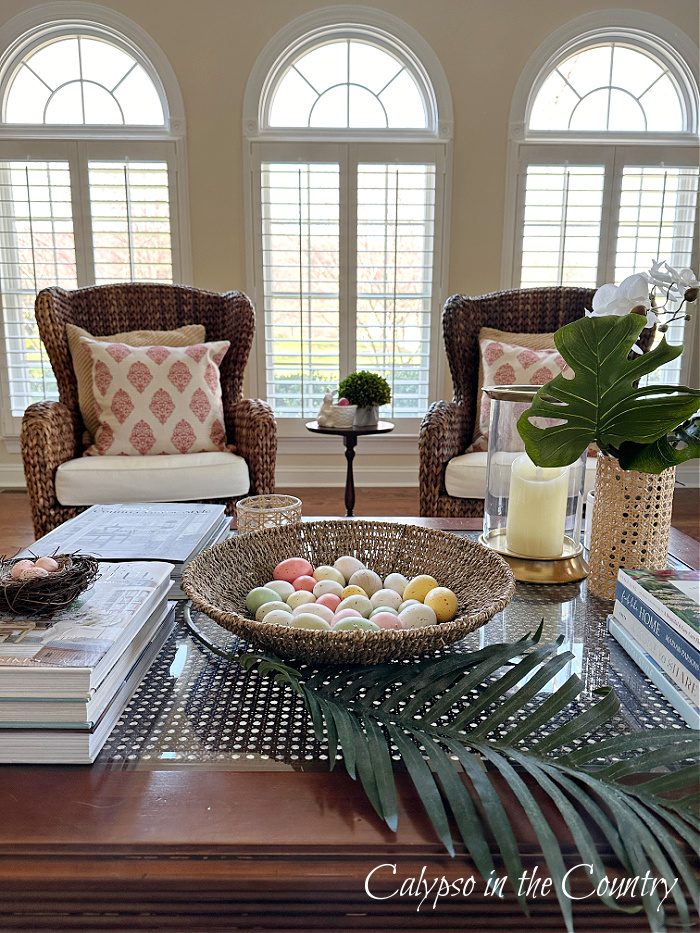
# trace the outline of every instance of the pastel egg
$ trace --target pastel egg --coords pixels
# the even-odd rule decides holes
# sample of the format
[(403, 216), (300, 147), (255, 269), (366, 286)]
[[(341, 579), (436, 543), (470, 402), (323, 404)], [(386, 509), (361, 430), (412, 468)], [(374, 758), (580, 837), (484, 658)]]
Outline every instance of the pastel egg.
[(291, 614), (289, 608), (284, 602), (278, 600), (276, 601), (272, 601), (261, 604), (255, 613), (255, 620), (261, 622), (269, 612), (277, 610), (281, 610)]
[(13, 564), (11, 572), (11, 577), (14, 579), (19, 579), (22, 572), (35, 566), (34, 562), (28, 559), (22, 559)]
[(368, 594), (366, 592), (362, 587), (355, 585), (348, 585), (343, 589), (341, 594), (342, 598), (346, 598), (352, 595), (359, 595), (367, 597)]
[(312, 591), (314, 595), (317, 598), (325, 594), (335, 594), (339, 599), (342, 598), (343, 586), (335, 580), (327, 579), (318, 581)]
[(313, 572), (314, 578), (318, 581), (329, 580), (334, 581), (342, 586), (346, 583), (344, 576), (337, 568), (326, 565), (319, 565)]
[(366, 568), (364, 568), (355, 572), (351, 577), (349, 581), (350, 584), (360, 586), (370, 598), (373, 593), (382, 588), (382, 581), (380, 576), (375, 572)]
[(267, 588), (277, 592), (282, 600), (285, 600), (295, 591), (292, 583), (285, 580), (273, 580), (263, 585)]
[(362, 618), (361, 614), (355, 609), (347, 608), (337, 612), (334, 616), (334, 624), (346, 618)]
[(373, 593), (370, 599), (375, 608), (387, 606), (391, 608), (398, 609), (402, 601), (401, 597), (398, 592), (392, 589), (382, 588)]
[(426, 574), (421, 574), (411, 579), (405, 589), (403, 595), (405, 600), (413, 598), (417, 599), (419, 602), (423, 602), (426, 594), (433, 588), (438, 586), (438, 582), (433, 577)]
[(39, 557), (35, 562), (35, 566), (45, 569), (50, 573), (58, 571), (59, 565), (55, 559), (49, 556)]
[(332, 593), (325, 593), (315, 599), (318, 604), (328, 606), (334, 613), (342, 600), (339, 596)]
[(279, 594), (264, 587), (256, 587), (249, 592), (246, 598), (246, 607), (251, 613), (255, 614), (260, 606), (264, 603), (275, 601), (279, 601)]
[(293, 609), (300, 605), (315, 602), (315, 598), (312, 593), (306, 590), (298, 590), (291, 594), (286, 600), (287, 606), (291, 609)]
[(371, 617), (370, 621), (374, 622), (380, 629), (387, 630), (400, 630), (404, 628), (401, 620), (395, 615), (386, 611), (380, 611)]
[(368, 619), (360, 618), (347, 618), (337, 622), (334, 626), (334, 630), (339, 631), (353, 631), (357, 630), (366, 631), (380, 631), (380, 627)]
[(399, 614), (404, 609), (411, 605), (416, 605), (420, 604), (420, 601), (416, 599), (407, 599), (409, 600), (404, 600), (401, 604), (399, 608)]
[(446, 587), (439, 586), (430, 590), (427, 594), (423, 603), (433, 609), (437, 617), (438, 622), (444, 622), (452, 620), (458, 611), (458, 600), (456, 595), (453, 591)]
[(262, 622), (265, 624), (276, 624), (289, 626), (294, 618), (290, 612), (283, 610), (276, 609), (266, 614)]
[(345, 581), (348, 582), (353, 573), (363, 568), (364, 564), (355, 557), (347, 555), (344, 555), (337, 558), (333, 565), (343, 576)]
[(395, 572), (389, 574), (384, 581), (384, 587), (390, 589), (395, 590), (402, 597), (409, 580), (402, 574)]
[(303, 613), (293, 617), (290, 623), (291, 627), (306, 629), (324, 630), (329, 632), (330, 628), (329, 623), (318, 616), (307, 613)]
[(406, 629), (414, 629), (437, 624), (437, 617), (433, 609), (423, 604), (412, 605), (405, 609), (399, 614), (399, 618)]
[(352, 595), (341, 601), (337, 610), (348, 608), (356, 609), (363, 617), (369, 617), (370, 614), (373, 608), (372, 604), (366, 596)]
[(306, 560), (300, 557), (292, 557), (284, 560), (277, 564), (273, 572), (273, 578), (277, 580), (283, 580), (292, 583), (297, 578), (303, 575), (312, 575), (313, 571), (312, 565)]
[(312, 575), (301, 575), (293, 581), (294, 590), (304, 590), (312, 592), (316, 584), (316, 581)]
[(19, 581), (27, 581), (46, 577), (50, 574), (46, 569), (36, 566), (32, 566), (22, 570), (19, 576)]
[(292, 613), (293, 616), (297, 616), (303, 613), (307, 613), (318, 616), (326, 621), (330, 624), (333, 618), (333, 611), (328, 607), (314, 603), (312, 604), (304, 604), (295, 608)]
[(375, 609), (371, 612), (369, 618), (373, 619), (376, 614), (383, 613), (388, 613), (398, 617), (398, 611), (390, 607), (383, 606)]

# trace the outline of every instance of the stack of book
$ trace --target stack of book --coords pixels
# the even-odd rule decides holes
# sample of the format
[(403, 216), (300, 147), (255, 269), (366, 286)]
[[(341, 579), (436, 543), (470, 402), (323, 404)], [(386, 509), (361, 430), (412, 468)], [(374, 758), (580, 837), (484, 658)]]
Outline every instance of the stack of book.
[(122, 564), (102, 563), (97, 581), (68, 608), (47, 616), (0, 613), (0, 763), (92, 763), (174, 625), (174, 603), (168, 601), (172, 564), (161, 562), (135, 562)]
[(608, 630), (692, 728), (700, 728), (700, 573), (691, 570), (669, 569), (655, 571), (619, 570), (614, 609), (608, 620)]
[(122, 561), (145, 560), (168, 561), (172, 566), (170, 598), (185, 598), (180, 586), (183, 569), (202, 549), (228, 538), (231, 518), (225, 514), (224, 506), (187, 503), (130, 503), (110, 505), (95, 505), (61, 525), (23, 551), (20, 556), (42, 556), (57, 553), (80, 553), (93, 556), (102, 561)]

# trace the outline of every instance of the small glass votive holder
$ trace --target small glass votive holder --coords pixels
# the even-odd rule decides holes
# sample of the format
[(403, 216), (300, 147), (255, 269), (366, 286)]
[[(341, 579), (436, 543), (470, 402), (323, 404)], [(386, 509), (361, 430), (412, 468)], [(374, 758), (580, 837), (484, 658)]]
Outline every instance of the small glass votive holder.
[(236, 505), (237, 523), (237, 530), (239, 536), (266, 528), (280, 527), (287, 524), (300, 522), (302, 518), (302, 503), (299, 498), (288, 495), (267, 494), (247, 497), (238, 501)]

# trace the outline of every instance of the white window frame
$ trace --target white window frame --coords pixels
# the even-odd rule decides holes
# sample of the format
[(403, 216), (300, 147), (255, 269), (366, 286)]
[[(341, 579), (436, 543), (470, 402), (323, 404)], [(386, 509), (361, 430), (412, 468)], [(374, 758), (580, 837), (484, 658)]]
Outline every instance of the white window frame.
[[(247, 236), (247, 290), (260, 314), (249, 369), (252, 394), (266, 398), (264, 327), (260, 310), (264, 307), (262, 273), (262, 222), (260, 192), (260, 164), (267, 161), (334, 162), (340, 164), (341, 209), (348, 190), (347, 166), (360, 162), (403, 163), (434, 163), (436, 170), (433, 299), (431, 307), (431, 366), (429, 380), (429, 402), (441, 397), (446, 370), (441, 333), (441, 310), (447, 296), (453, 124), (451, 96), (444, 72), (434, 52), (417, 32), (393, 15), (363, 7), (343, 5), (316, 10), (293, 21), (273, 38), (264, 49), (251, 72), (244, 99), (243, 128), (246, 226)], [(367, 41), (398, 57), (414, 78), (426, 101), (428, 127), (421, 129), (321, 129), (271, 127), (267, 119), (272, 93), (288, 64), (326, 38)], [(355, 294), (355, 283), (348, 274), (348, 287), (341, 290), (340, 324), (341, 332), (341, 374), (352, 365), (352, 354), (348, 349), (355, 312), (350, 306)], [(349, 210), (347, 228), (341, 230), (341, 270), (354, 269), (354, 232), (351, 228), (354, 209)], [(396, 431), (385, 441), (390, 448), (398, 437), (416, 437), (421, 418), (397, 418)], [(285, 439), (305, 436), (304, 419), (278, 417), (278, 434)]]
[[(534, 53), (523, 70), (514, 93), (509, 128), (501, 288), (518, 287), (520, 281), (526, 170), (532, 164), (593, 164), (606, 166), (604, 203), (613, 205), (612, 210), (603, 212), (599, 256), (597, 286), (614, 280), (618, 197), (623, 165), (665, 164), (669, 167), (697, 167), (699, 160), (700, 71), (698, 46), (674, 25), (654, 14), (636, 11), (607, 10), (578, 17), (554, 32)], [(667, 66), (680, 92), (684, 118), (684, 130), (676, 133), (633, 133), (534, 131), (528, 129), (529, 117), (533, 103), (542, 84), (555, 66), (577, 51), (594, 44), (596, 40), (621, 42), (659, 58)], [(695, 310), (686, 328), (684, 343), (692, 351), (683, 354), (681, 378), (686, 384), (697, 385), (700, 354), (697, 347), (697, 314)], [(700, 258), (700, 203), (697, 212), (692, 267), (697, 271)]]
[[(55, 159), (67, 161), (71, 171), (74, 231), (79, 286), (94, 282), (89, 190), (87, 181), (88, 161), (153, 160), (168, 164), (173, 281), (191, 283), (192, 275), (184, 106), (176, 77), (164, 54), (148, 34), (132, 21), (100, 4), (73, 2), (53, 2), (29, 9), (11, 19), (0, 28), (0, 106), (4, 100), (9, 83), (20, 61), (48, 39), (77, 33), (101, 37), (123, 49), (145, 68), (160, 97), (165, 119), (162, 126), (116, 126), (11, 124), (0, 121), (0, 159), (16, 159), (24, 161)], [(13, 416), (10, 409), (8, 376), (4, 353), (0, 353), (0, 435), (14, 449), (21, 425), (21, 417)], [(0, 346), (4, 346), (3, 322), (0, 314)]]

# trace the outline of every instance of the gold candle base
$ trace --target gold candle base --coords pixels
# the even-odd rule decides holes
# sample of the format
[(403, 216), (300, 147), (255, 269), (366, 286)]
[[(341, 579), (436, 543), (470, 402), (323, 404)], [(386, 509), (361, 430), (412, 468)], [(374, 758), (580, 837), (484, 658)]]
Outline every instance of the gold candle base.
[(514, 553), (507, 548), (505, 528), (492, 530), (488, 535), (482, 534), (478, 540), (481, 544), (499, 553), (509, 564), (516, 580), (522, 582), (545, 584), (559, 584), (580, 581), (588, 576), (588, 566), (583, 556), (583, 545), (575, 542), (570, 538), (565, 536), (562, 557), (550, 559), (529, 558)]

